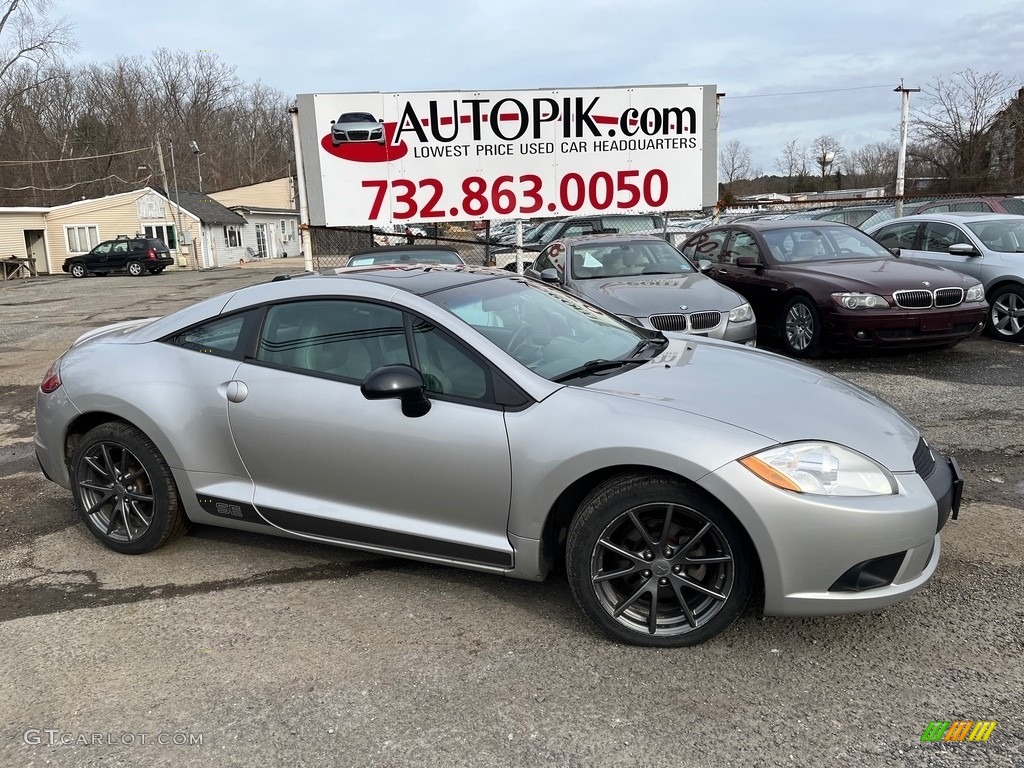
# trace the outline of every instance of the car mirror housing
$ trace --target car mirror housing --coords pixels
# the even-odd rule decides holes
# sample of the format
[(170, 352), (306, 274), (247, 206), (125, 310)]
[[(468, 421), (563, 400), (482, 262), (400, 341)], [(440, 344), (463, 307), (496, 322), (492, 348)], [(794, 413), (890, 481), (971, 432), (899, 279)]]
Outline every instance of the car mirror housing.
[(557, 270), (553, 268), (548, 268), (540, 271), (540, 276), (543, 281), (553, 283), (557, 283), (561, 282), (560, 276)]
[(710, 260), (706, 259), (701, 259), (697, 261), (697, 266), (700, 271), (706, 273), (710, 271), (713, 267), (715, 263)]
[(735, 263), (737, 267), (746, 268), (755, 268), (763, 266), (763, 264), (756, 256), (738, 256)]
[(414, 418), (422, 416), (429, 412), (431, 405), (425, 394), (425, 383), (420, 372), (411, 366), (402, 364), (382, 366), (371, 371), (362, 382), (361, 391), (364, 397), (369, 400), (401, 399), (403, 415)]
[(953, 255), (972, 256), (978, 255), (978, 251), (971, 244), (965, 243), (959, 243), (948, 246), (948, 253)]

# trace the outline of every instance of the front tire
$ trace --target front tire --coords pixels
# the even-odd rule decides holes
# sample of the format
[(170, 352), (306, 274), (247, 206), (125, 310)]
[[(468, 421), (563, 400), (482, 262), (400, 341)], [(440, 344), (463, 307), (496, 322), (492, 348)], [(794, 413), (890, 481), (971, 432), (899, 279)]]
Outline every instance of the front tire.
[(86, 277), (88, 273), (88, 271), (84, 264), (77, 262), (70, 265), (69, 271), (72, 277), (79, 279)]
[(750, 551), (745, 534), (730, 513), (716, 501), (678, 479), (658, 475), (630, 474), (613, 478), (597, 488), (584, 500), (570, 527), (567, 543), (566, 564), (570, 588), (579, 607), (610, 636), (627, 644), (660, 647), (679, 647), (697, 645), (724, 631), (735, 620), (749, 599), (753, 580)]
[(820, 316), (812, 301), (804, 297), (796, 297), (789, 302), (783, 311), (781, 321), (781, 342), (787, 353), (794, 357), (803, 358), (818, 358), (822, 352), (822, 333)]
[(166, 463), (153, 443), (139, 429), (123, 423), (113, 422), (95, 427), (84, 436), (75, 449), (71, 463), (72, 490), (79, 513), (94, 536), (110, 549), (127, 554), (142, 554), (156, 549), (184, 532), (187, 526), (187, 518), (182, 508), (175, 483)]
[(128, 274), (134, 277), (143, 276), (146, 270), (140, 262), (136, 261), (128, 262), (127, 269)]
[(990, 336), (998, 340), (1020, 343), (1024, 341), (1024, 286), (1011, 284), (1003, 286), (992, 295), (986, 326)]

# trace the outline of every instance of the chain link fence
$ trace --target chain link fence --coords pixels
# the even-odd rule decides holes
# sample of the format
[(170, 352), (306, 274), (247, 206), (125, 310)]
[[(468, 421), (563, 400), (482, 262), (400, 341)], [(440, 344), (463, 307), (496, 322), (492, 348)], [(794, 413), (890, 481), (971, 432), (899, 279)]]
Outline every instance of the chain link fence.
[[(511, 221), (499, 222), (479, 221), (447, 223), (422, 227), (413, 226), (411, 239), (404, 231), (388, 230), (378, 227), (310, 227), (314, 270), (320, 270), (346, 266), (352, 253), (383, 246), (397, 246), (406, 244), (447, 246), (458, 252), (466, 264), (503, 267), (513, 269), (516, 261), (515, 244), (515, 223)], [(609, 214), (523, 221), (523, 263), (530, 264), (537, 253), (548, 243), (557, 238), (577, 237), (592, 234), (661, 234), (671, 228), (671, 214)]]

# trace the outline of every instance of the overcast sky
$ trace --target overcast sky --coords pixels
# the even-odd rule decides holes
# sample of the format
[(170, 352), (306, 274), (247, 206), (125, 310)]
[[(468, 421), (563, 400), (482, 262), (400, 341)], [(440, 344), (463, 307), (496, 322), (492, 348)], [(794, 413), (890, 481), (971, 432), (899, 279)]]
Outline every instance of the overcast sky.
[(897, 137), (901, 98), (893, 91), (902, 77), (908, 87), (926, 86), (969, 68), (981, 73), (996, 72), (1016, 82), (1024, 81), (1024, 0), (962, 0), (829, 2), (730, 0), (697, 3), (687, 0), (441, 0), (422, 2), (387, 0), (182, 0), (146, 6), (135, 0), (58, 0), (56, 10), (71, 19), (80, 47), (78, 61), (99, 63), (120, 55), (145, 55), (154, 48), (213, 50), (246, 81), (261, 81), (290, 95), (317, 92), (502, 89), (687, 83), (716, 85), (723, 98), (719, 147), (734, 139), (751, 149), (756, 168), (774, 174), (783, 146), (792, 139), (806, 145), (821, 135), (831, 135), (847, 150)]

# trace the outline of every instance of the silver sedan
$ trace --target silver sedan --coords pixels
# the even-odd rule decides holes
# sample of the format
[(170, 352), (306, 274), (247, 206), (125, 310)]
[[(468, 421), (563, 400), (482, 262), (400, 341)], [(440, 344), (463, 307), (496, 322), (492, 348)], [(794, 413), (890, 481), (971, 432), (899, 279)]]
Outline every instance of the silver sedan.
[(228, 293), (159, 319), (121, 323), (85, 333), (47, 372), (37, 394), (35, 448), (44, 475), (70, 490), (84, 523), (100, 542), (121, 553), (147, 553), (185, 531), (190, 521), (327, 543), (537, 581), (563, 561), (572, 593), (583, 611), (611, 636), (623, 642), (657, 646), (695, 645), (723, 631), (762, 585), (765, 614), (816, 615), (872, 610), (901, 600), (922, 587), (938, 566), (942, 525), (957, 513), (963, 480), (955, 464), (928, 447), (915, 427), (889, 406), (840, 379), (768, 353), (727, 342), (641, 329), (544, 283), (496, 269), (436, 265), (375, 267), (282, 279)]

